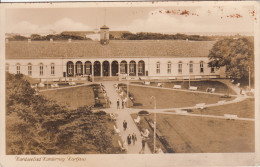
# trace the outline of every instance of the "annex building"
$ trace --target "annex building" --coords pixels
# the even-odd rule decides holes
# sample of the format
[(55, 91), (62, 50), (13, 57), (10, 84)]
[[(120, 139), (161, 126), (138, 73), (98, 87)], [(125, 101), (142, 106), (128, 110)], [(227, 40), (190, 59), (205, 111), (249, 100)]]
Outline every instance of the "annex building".
[[(89, 40), (47, 41), (6, 41), (6, 71), (11, 73), (24, 74), (36, 79), (49, 79), (56, 80), (69, 77), (78, 78), (84, 77), (89, 75), (93, 77), (111, 77), (124, 76), (130, 79), (137, 79), (141, 78), (148, 79), (181, 79), (220, 78), (225, 77), (225, 68), (219, 68), (219, 69), (208, 67), (208, 57), (209, 51), (213, 46), (215, 41), (162, 40), (109, 40), (109, 28), (106, 26), (102, 26), (99, 32), (100, 40)], [(97, 38), (97, 34), (92, 36)]]

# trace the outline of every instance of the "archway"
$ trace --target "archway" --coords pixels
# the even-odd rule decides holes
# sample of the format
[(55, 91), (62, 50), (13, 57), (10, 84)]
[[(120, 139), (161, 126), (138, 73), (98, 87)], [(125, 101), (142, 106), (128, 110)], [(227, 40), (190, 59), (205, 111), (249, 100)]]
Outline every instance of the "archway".
[(130, 60), (129, 67), (129, 76), (136, 76), (136, 62), (132, 60), (131, 62)]
[(83, 74), (83, 65), (81, 61), (77, 61), (76, 64), (76, 75), (78, 75), (78, 76)]
[(142, 60), (138, 62), (138, 76), (144, 76), (145, 74), (145, 62)]
[(101, 63), (99, 61), (95, 61), (94, 64), (94, 76), (100, 76), (101, 74)]
[(103, 76), (109, 76), (110, 72), (108, 71), (110, 70), (109, 67), (109, 62), (108, 61), (104, 61), (102, 66), (103, 68)]
[(85, 74), (88, 75), (92, 75), (92, 65), (90, 61), (86, 61), (85, 64)]
[(72, 61), (68, 61), (70, 62), (67, 62), (67, 76), (69, 77), (74, 76), (74, 63)]
[(127, 62), (125, 61), (121, 61), (120, 66), (120, 73), (123, 74), (127, 74)]
[(112, 68), (112, 76), (117, 76), (118, 72), (118, 62), (117, 61), (113, 61), (111, 65), (113, 66), (111, 66)]

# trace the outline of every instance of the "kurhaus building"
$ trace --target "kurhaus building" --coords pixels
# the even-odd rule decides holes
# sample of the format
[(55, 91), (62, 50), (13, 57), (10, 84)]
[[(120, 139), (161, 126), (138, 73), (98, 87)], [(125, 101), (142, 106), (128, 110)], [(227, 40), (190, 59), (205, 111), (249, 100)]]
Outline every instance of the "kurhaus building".
[(163, 40), (109, 40), (109, 29), (106, 25), (100, 28), (100, 41), (91, 40), (71, 41), (73, 40), (63, 41), (25, 41), (6, 41), (6, 71), (12, 73), (27, 75), (37, 79), (53, 79), (53, 80), (70, 77), (80, 78), (89, 75), (99, 77), (127, 76), (131, 79), (147, 78), (152, 79), (181, 79), (220, 78), (225, 77), (225, 68), (219, 69), (208, 67), (208, 58), (209, 50), (213, 47), (214, 41)]

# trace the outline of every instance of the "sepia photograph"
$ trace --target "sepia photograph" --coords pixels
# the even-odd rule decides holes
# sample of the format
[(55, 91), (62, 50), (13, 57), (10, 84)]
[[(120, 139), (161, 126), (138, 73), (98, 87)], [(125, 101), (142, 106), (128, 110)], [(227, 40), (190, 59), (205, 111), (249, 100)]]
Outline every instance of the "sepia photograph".
[[(20, 4), (15, 7), (9, 4), (2, 5), (1, 31), (3, 30), (1, 59), (5, 67), (1, 72), (1, 84), (4, 90), (1, 99), (5, 112), (1, 110), (4, 129), (2, 144), (3, 155), (14, 157), (13, 161), (19, 162), (54, 161), (86, 161), (88, 156), (109, 155), (113, 157), (120, 156), (150, 156), (199, 155), (215, 153), (251, 153), (252, 157), (256, 151), (256, 110), (260, 109), (256, 105), (256, 68), (259, 64), (256, 52), (257, 27), (259, 20), (257, 3), (205, 3), (163, 3), (157, 2), (137, 3), (101, 3), (68, 4)], [(256, 164), (253, 159), (249, 163)]]

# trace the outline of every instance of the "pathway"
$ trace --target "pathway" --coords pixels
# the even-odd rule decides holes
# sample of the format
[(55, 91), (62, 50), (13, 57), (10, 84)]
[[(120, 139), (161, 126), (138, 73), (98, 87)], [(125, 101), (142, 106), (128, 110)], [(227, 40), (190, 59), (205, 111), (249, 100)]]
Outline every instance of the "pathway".
[[(113, 113), (118, 114), (117, 120), (116, 123), (120, 131), (120, 133), (122, 140), (127, 140), (128, 133), (132, 135), (133, 131), (135, 133), (137, 137), (137, 141), (134, 146), (133, 144), (132, 144), (128, 146), (128, 150), (127, 153), (130, 154), (138, 154), (141, 149), (141, 135), (139, 130), (135, 124), (130, 114), (131, 113), (130, 111), (131, 109), (126, 108), (124, 109), (117, 109), (117, 101), (119, 98), (121, 103), (121, 100), (114, 87), (114, 83), (115, 84), (118, 82), (114, 82), (110, 81), (112, 82), (102, 82), (102, 83), (104, 86), (107, 94), (111, 102), (110, 108), (104, 110), (109, 113)], [(127, 122), (128, 127), (126, 131), (124, 131), (123, 126), (123, 121), (126, 120)], [(151, 153), (151, 152), (147, 144), (146, 145), (145, 150), (145, 154)], [(121, 108), (121, 104), (120, 103), (120, 108)]]

